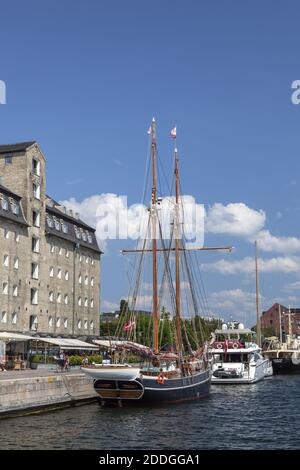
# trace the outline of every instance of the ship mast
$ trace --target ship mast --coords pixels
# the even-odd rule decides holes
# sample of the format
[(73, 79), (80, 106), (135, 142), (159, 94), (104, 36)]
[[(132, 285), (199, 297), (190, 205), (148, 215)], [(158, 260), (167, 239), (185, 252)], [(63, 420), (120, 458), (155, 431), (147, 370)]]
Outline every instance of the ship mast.
[(158, 299), (157, 276), (157, 242), (156, 238), (157, 228), (157, 221), (156, 219), (157, 215), (156, 211), (157, 197), (157, 191), (156, 168), (156, 135), (155, 131), (156, 125), (154, 117), (152, 120), (151, 129), (152, 143), (151, 147), (152, 151), (152, 192), (151, 209), (152, 249), (153, 271), (153, 343), (154, 353), (158, 353), (158, 335), (159, 337), (158, 328), (159, 323), (158, 318)]
[(260, 321), (259, 302), (259, 287), (258, 268), (258, 258), (257, 241), (255, 241), (255, 265), (256, 285), (256, 304), (257, 324), (257, 343), (260, 348), (261, 346), (261, 325)]
[(175, 210), (175, 255), (176, 277), (176, 320), (177, 342), (177, 350), (180, 354), (182, 347), (181, 329), (180, 310), (180, 249), (180, 240), (179, 217), (179, 182), (178, 159), (178, 153), (176, 147), (175, 150), (175, 192), (176, 201)]

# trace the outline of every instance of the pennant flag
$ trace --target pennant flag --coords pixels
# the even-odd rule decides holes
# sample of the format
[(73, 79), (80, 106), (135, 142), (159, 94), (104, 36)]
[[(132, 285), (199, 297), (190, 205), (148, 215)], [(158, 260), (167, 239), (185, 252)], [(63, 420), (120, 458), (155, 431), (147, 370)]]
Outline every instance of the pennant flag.
[(170, 134), (173, 139), (176, 139), (177, 133), (176, 127), (175, 126), (172, 130), (171, 128)]
[(135, 323), (134, 321), (130, 321), (124, 325), (123, 330), (125, 332), (131, 331), (134, 327)]
[(148, 129), (147, 134), (150, 135), (151, 133), (151, 125)]

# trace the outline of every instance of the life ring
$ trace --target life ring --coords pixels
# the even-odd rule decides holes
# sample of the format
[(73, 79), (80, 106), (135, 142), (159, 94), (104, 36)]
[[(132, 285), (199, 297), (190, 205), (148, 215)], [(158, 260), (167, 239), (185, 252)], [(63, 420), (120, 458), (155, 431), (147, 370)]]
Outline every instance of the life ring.
[(216, 348), (219, 349), (223, 349), (223, 344), (219, 342), (219, 343), (216, 344)]
[(163, 373), (161, 372), (160, 372), (157, 378), (157, 383), (163, 385), (165, 380), (165, 377)]
[(239, 347), (239, 343), (237, 342), (233, 342), (232, 347), (234, 349), (240, 348)]

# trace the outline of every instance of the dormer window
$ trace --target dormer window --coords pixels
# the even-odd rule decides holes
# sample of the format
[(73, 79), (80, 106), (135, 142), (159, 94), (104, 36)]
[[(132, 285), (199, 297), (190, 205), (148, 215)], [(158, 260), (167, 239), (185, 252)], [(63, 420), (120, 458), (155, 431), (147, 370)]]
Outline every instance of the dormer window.
[(19, 207), (18, 203), (14, 202), (11, 205), (13, 214), (15, 215), (19, 215), (20, 210)]
[(55, 223), (54, 221), (55, 225), (55, 229), (58, 231), (60, 231), (61, 227), (60, 222), (59, 221), (55, 219)]
[(47, 225), (51, 228), (53, 228), (54, 223), (53, 225), (53, 219), (49, 217), (47, 217)]
[(82, 232), (82, 237), (83, 241), (87, 241), (87, 236), (85, 232)]
[(12, 163), (12, 156), (10, 155), (6, 155), (5, 158), (5, 165), (13, 164)]
[(62, 229), (63, 233), (67, 234), (68, 232), (68, 227), (63, 221), (62, 225)]
[(1, 201), (1, 203), (2, 209), (7, 211), (8, 209), (8, 202), (6, 198), (4, 196)]
[(92, 237), (89, 233), (88, 235), (88, 241), (91, 245), (92, 241)]

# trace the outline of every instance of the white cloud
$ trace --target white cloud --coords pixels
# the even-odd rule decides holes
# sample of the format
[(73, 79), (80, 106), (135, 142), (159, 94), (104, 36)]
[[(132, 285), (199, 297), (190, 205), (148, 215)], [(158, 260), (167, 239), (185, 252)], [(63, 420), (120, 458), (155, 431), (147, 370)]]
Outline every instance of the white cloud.
[(277, 237), (273, 235), (267, 230), (263, 230), (256, 234), (255, 239), (257, 240), (259, 249), (268, 252), (291, 253), (300, 252), (300, 238), (294, 237)]
[(284, 288), (285, 290), (289, 291), (300, 290), (300, 281), (295, 281), (297, 282), (290, 283), (285, 285)]
[(205, 228), (206, 232), (218, 234), (229, 234), (237, 236), (248, 237), (260, 231), (264, 226), (266, 219), (265, 211), (261, 210), (257, 211), (248, 207), (245, 203), (231, 203), (226, 206), (220, 203), (216, 203), (208, 209), (205, 221)]
[(101, 310), (103, 311), (107, 310), (110, 311), (114, 311), (119, 309), (119, 303), (113, 302), (107, 300), (103, 300), (101, 303)]
[[(229, 261), (224, 259), (218, 261), (214, 263), (203, 263), (202, 268), (206, 271), (211, 272), (215, 272), (225, 274), (254, 273), (255, 269), (254, 260), (252, 257), (246, 257), (240, 260)], [(300, 257), (276, 257), (278, 258), (263, 259), (259, 258), (259, 272), (276, 272), (291, 273), (300, 271)]]

